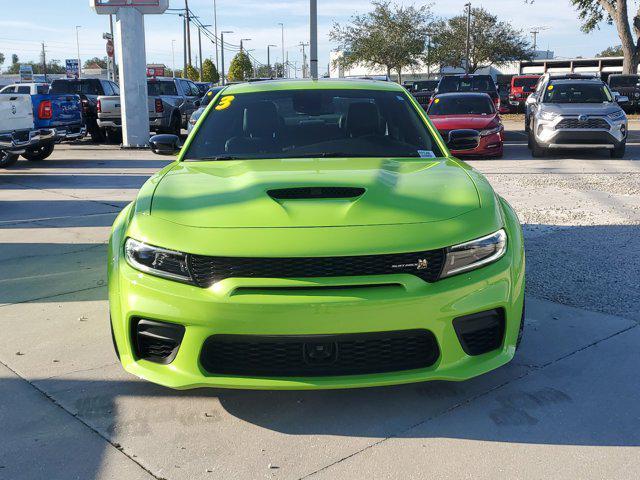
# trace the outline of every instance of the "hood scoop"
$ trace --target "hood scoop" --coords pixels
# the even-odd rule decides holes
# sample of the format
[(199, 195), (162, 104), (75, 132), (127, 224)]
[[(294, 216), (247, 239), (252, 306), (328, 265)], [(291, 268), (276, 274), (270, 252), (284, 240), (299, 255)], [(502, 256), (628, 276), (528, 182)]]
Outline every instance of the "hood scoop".
[(358, 197), (365, 193), (365, 189), (360, 187), (348, 187), (326, 186), (315, 186), (313, 187), (299, 187), (276, 189), (267, 190), (267, 193), (272, 199), (277, 200), (316, 199), (350, 199)]

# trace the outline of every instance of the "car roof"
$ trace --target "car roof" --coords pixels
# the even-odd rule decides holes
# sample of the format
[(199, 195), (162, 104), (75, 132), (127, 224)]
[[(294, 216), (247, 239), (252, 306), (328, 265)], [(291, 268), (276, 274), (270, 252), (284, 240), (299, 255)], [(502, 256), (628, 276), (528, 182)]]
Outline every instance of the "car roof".
[(350, 79), (321, 79), (317, 80), (305, 79), (299, 80), (268, 80), (260, 82), (247, 82), (230, 85), (225, 89), (225, 93), (232, 94), (276, 91), (287, 90), (324, 90), (333, 89), (356, 90), (371, 90), (386, 91), (407, 92), (402, 86), (393, 82), (388, 82), (372, 80)]
[(595, 78), (561, 78), (557, 79), (551, 78), (549, 83), (558, 84), (567, 84), (580, 83), (580, 84), (584, 83), (600, 85), (605, 84), (602, 80)]
[(468, 97), (473, 96), (479, 96), (486, 97), (490, 99), (491, 99), (490, 95), (488, 93), (484, 92), (444, 92), (446, 93), (437, 94), (436, 97), (443, 97), (460, 96), (464, 96)]

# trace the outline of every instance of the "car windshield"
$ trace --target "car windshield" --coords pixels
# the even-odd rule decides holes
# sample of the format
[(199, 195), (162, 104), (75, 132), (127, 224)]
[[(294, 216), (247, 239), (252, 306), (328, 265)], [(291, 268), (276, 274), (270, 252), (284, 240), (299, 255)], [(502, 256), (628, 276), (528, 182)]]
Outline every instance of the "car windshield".
[(439, 93), (452, 92), (481, 91), (483, 92), (496, 90), (493, 80), (490, 76), (486, 76), (481, 76), (464, 77), (448, 76), (443, 77), (438, 86)]
[(298, 89), (222, 95), (205, 119), (191, 143), (184, 158), (188, 160), (218, 160), (317, 157), (430, 157), (443, 155), (426, 125), (404, 92), (357, 89), (330, 89), (302, 90)]
[(538, 81), (538, 78), (514, 78), (513, 83), (514, 87), (521, 87), (532, 89), (535, 87)]
[(543, 103), (553, 103), (558, 104), (563, 103), (595, 103), (612, 102), (611, 94), (604, 84), (578, 82), (573, 83), (553, 83), (547, 87), (543, 101)]
[(50, 93), (59, 94), (73, 94), (96, 95), (102, 94), (97, 81), (77, 81), (62, 80), (58, 81), (54, 81), (51, 86)]
[(435, 89), (438, 85), (439, 81), (437, 80), (430, 80), (426, 81), (418, 81), (414, 82), (414, 91), (431, 90), (431, 91)]
[(147, 81), (148, 96), (172, 95), (174, 96), (178, 94), (176, 88), (174, 81)]
[(611, 88), (626, 87), (637, 87), (640, 83), (640, 77), (636, 75), (630, 75), (626, 76), (611, 76), (609, 79), (609, 84)]
[(465, 95), (447, 95), (435, 98), (429, 107), (428, 112), (429, 115), (490, 115), (495, 113), (494, 105), (490, 98), (485, 95), (478, 95), (469, 94)]

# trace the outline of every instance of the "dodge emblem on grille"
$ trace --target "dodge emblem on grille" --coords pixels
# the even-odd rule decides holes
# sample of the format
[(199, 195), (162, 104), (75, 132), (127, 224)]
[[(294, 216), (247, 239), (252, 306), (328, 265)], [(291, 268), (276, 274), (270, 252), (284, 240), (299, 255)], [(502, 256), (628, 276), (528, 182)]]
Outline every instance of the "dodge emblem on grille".
[(418, 270), (427, 269), (428, 267), (428, 263), (427, 259), (418, 259), (417, 268)]
[(582, 114), (578, 116), (578, 121), (582, 122), (586, 122), (588, 119), (589, 118), (588, 115), (586, 115)]

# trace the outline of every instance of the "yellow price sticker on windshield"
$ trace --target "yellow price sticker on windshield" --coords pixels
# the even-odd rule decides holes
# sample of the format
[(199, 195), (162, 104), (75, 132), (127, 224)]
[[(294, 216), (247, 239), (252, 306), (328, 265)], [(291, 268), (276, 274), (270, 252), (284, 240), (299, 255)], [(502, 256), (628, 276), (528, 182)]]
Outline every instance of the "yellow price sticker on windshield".
[(212, 96), (213, 94), (213, 92), (209, 91), (207, 92), (207, 96)]
[(235, 97), (231, 95), (229, 95), (221, 98), (219, 103), (218, 104), (215, 108), (215, 110), (223, 110), (229, 107), (233, 101)]
[(436, 98), (434, 101), (435, 104), (436, 102), (436, 104), (440, 102), (440, 99)]
[(547, 88), (549, 91), (553, 90), (554, 86), (553, 85), (549, 85)]

